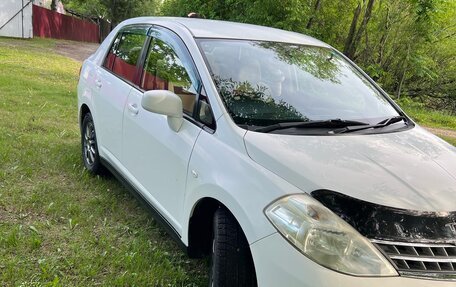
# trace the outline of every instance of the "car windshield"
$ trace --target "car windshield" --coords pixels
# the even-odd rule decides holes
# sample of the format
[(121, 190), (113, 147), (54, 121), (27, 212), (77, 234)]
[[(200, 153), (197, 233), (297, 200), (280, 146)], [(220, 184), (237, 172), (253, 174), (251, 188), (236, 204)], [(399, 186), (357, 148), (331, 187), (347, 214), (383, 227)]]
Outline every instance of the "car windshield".
[(398, 112), (379, 91), (358, 70), (335, 51), (329, 48), (284, 43), (242, 40), (210, 39), (199, 39), (198, 43), (210, 69), (213, 80), (226, 107), (236, 124), (243, 126), (266, 126), (286, 122), (326, 121), (336, 119), (360, 121), (373, 124), (383, 119), (398, 116)]

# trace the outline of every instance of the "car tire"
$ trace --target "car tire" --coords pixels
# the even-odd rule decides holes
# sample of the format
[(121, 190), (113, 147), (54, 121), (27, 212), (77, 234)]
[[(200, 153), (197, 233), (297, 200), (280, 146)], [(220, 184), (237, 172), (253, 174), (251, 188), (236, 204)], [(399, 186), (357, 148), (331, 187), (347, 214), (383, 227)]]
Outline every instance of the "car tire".
[(101, 163), (99, 154), (97, 141), (94, 123), (91, 115), (92, 114), (88, 113), (84, 116), (81, 128), (81, 149), (83, 162), (86, 169), (91, 173), (96, 175), (100, 175), (104, 174), (105, 170)]
[(231, 213), (227, 210), (223, 208), (219, 208), (215, 213), (213, 221), (213, 233), (214, 231), (213, 241), (210, 264), (209, 287), (253, 287), (257, 286), (255, 270), (248, 242), (241, 228)]

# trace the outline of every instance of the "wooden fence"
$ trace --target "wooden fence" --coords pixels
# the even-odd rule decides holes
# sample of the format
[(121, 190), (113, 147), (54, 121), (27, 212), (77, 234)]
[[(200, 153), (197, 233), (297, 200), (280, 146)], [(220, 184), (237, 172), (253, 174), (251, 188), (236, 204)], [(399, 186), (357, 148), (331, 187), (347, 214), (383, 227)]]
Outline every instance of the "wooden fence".
[(62, 39), (89, 42), (100, 42), (100, 33), (99, 26), (91, 22), (82, 20), (74, 17), (61, 14), (35, 5), (33, 5), (33, 35), (36, 37)]

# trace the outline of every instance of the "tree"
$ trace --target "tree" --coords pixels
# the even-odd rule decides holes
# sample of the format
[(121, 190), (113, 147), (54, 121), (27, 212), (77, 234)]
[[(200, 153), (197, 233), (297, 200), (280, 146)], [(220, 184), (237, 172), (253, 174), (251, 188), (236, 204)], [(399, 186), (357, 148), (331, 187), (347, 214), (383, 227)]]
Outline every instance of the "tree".
[(114, 26), (126, 19), (141, 16), (151, 16), (156, 14), (159, 1), (153, 0), (64, 0), (66, 7), (91, 17), (98, 17), (110, 21)]
[(321, 7), (321, 4), (322, 0), (317, 0), (315, 3), (313, 12), (309, 19), (309, 20), (306, 26), (306, 30), (307, 28), (308, 30), (312, 28), (312, 23), (313, 25), (314, 20), (316, 17), (316, 15), (319, 11)]
[[(345, 43), (344, 50), (344, 54), (350, 58), (355, 59), (355, 54), (360, 41), (363, 34), (366, 30), (367, 25), (370, 20), (375, 0), (368, 0), (367, 5), (366, 4), (366, 0), (362, 0), (362, 2), (359, 2), (355, 10), (354, 9), (354, 14), (353, 18), (347, 38)], [(358, 22), (363, 10), (364, 10), (364, 14), (363, 18), (359, 27), (358, 26)]]

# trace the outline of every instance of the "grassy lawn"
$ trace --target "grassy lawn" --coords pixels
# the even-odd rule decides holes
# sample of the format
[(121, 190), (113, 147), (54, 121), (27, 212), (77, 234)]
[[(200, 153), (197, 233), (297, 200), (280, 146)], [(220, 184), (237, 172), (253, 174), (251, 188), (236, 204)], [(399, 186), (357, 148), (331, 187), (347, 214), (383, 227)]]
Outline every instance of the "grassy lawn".
[(408, 98), (403, 98), (396, 101), (406, 113), (416, 121), (420, 125), (437, 128), (450, 129), (456, 131), (456, 116), (452, 116), (447, 113), (436, 111), (432, 111), (424, 107), (423, 104), (419, 103)]
[(426, 109), (423, 104), (413, 100), (409, 98), (402, 98), (396, 101), (407, 114), (417, 123), (422, 126), (453, 131), (451, 136), (449, 135), (444, 135), (436, 134), (446, 141), (455, 146), (456, 146), (456, 137), (454, 136), (456, 129), (456, 116), (443, 112)]
[(55, 42), (48, 40), (23, 41), (0, 38), (0, 286), (203, 286), (207, 284), (205, 261), (189, 259), (170, 238), (153, 220), (145, 208), (114, 179), (89, 176), (81, 164), (77, 113), (76, 86), (80, 63), (51, 53)]

